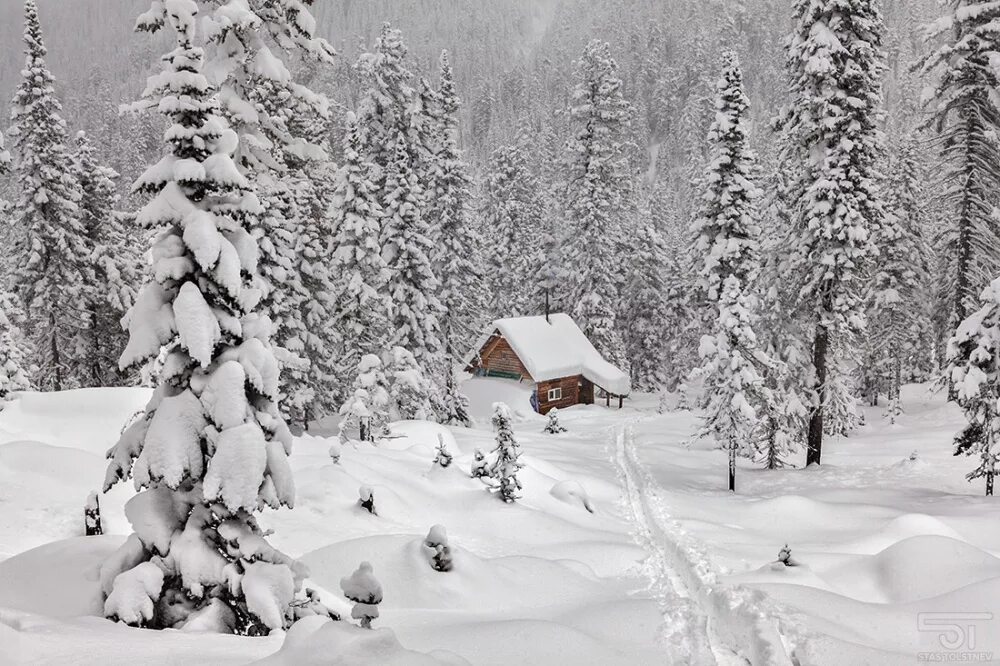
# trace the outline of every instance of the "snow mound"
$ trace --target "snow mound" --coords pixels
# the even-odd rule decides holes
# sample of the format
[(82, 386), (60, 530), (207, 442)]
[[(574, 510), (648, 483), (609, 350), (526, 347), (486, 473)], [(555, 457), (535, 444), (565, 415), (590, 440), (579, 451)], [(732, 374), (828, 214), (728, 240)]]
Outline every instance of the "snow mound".
[(561, 501), (574, 506), (581, 506), (589, 512), (594, 514), (595, 510), (593, 504), (587, 492), (579, 482), (571, 480), (567, 480), (556, 483), (550, 490), (550, 494)]
[(854, 541), (840, 548), (845, 552), (851, 552), (869, 554), (877, 553), (901, 541), (917, 536), (941, 536), (960, 541), (964, 540), (957, 532), (937, 518), (924, 514), (913, 513), (899, 516), (891, 520), (873, 534)]
[(43, 545), (0, 562), (0, 607), (46, 616), (60, 618), (88, 615), (104, 616), (100, 580), (100, 565), (125, 541), (124, 536), (77, 537)]
[(52, 445), (79, 449), (102, 456), (117, 439), (123, 427), (136, 413), (144, 408), (151, 395), (151, 390), (144, 388), (97, 388), (43, 393), (25, 392), (0, 413), (0, 444), (24, 438)]
[(284, 643), (278, 653), (254, 663), (258, 666), (431, 666), (469, 664), (465, 660), (455, 655), (439, 651), (429, 654), (425, 654), (405, 649), (390, 629), (382, 628), (372, 630), (362, 629), (345, 622), (337, 622), (314, 616), (302, 620), (293, 625), (286, 635)]
[(978, 582), (1000, 577), (1000, 559), (963, 541), (936, 535), (909, 537), (858, 563), (851, 563), (826, 576), (828, 580), (850, 582), (854, 585), (867, 583), (872, 589), (878, 590), (883, 601), (893, 603), (908, 603), (940, 596)]

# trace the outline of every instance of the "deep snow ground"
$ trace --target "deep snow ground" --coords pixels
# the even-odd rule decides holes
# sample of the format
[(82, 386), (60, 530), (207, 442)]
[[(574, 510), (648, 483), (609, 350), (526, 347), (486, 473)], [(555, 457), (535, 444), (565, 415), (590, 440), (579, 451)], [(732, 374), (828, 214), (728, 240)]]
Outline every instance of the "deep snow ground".
[[(553, 437), (540, 434), (545, 420), (530, 413), (525, 390), (502, 380), (475, 380), (467, 386), (480, 428), (448, 429), (425, 423), (398, 423), (395, 437), (380, 447), (345, 447), (339, 466), (329, 461), (327, 439), (305, 435), (297, 441), (291, 461), (298, 489), (297, 507), (262, 516), (274, 544), (305, 560), (327, 601), (344, 611), (337, 581), (369, 559), (387, 594), (375, 632), (302, 624), (269, 663), (302, 663), (316, 655), (354, 665), (366, 654), (378, 663), (570, 664), (781, 663), (819, 664), (916, 663), (920, 651), (945, 656), (1000, 651), (1000, 530), (996, 503), (963, 479), (971, 461), (951, 457), (950, 441), (962, 415), (918, 386), (904, 394), (906, 413), (895, 427), (884, 423), (879, 410), (868, 410), (868, 425), (851, 439), (828, 442), (822, 469), (767, 472), (742, 463), (736, 497), (724, 491), (726, 460), (706, 442), (685, 446), (698, 418), (689, 412), (655, 413), (656, 398), (641, 395), (624, 411), (597, 406), (566, 409), (561, 419), (571, 432)], [(129, 530), (121, 508), (132, 489), (119, 487), (101, 499), (108, 537), (83, 538), (82, 501), (104, 478), (103, 452), (147, 396), (143, 390), (106, 390), (26, 395), (0, 414), (0, 663), (248, 663), (277, 652), (283, 636), (254, 639), (129, 629), (98, 618), (95, 567)], [(466, 474), (475, 448), (490, 449), (489, 404), (500, 398), (521, 414), (515, 429), (525, 453), (524, 498), (513, 507), (501, 504)], [(419, 546), (431, 524), (447, 527), (457, 567), (446, 575), (430, 570)], [(942, 621), (977, 625), (976, 643), (949, 649), (942, 644)], [(439, 433), (455, 455), (455, 465), (444, 470), (431, 465)], [(374, 486), (378, 517), (356, 507), (358, 486)], [(779, 548), (787, 542), (801, 567), (774, 567)], [(594, 514), (577, 498), (588, 495)]]

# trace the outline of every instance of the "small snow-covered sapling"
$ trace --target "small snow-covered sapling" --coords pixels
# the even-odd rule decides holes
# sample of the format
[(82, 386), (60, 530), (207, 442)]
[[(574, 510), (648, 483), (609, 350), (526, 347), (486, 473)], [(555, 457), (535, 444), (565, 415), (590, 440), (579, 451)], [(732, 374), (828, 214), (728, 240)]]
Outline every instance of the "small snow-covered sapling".
[(334, 464), (339, 464), (342, 452), (342, 447), (341, 443), (337, 441), (333, 441), (330, 446), (328, 452)]
[(371, 621), (379, 617), (377, 605), (383, 600), (383, 593), (381, 585), (374, 576), (372, 566), (369, 562), (362, 562), (357, 570), (350, 576), (341, 579), (340, 585), (345, 597), (355, 603), (351, 613), (352, 618), (361, 620), (361, 627), (371, 629)]
[(446, 529), (441, 525), (433, 525), (423, 543), (424, 550), (427, 555), (432, 568), (437, 571), (442, 572), (452, 571), (453, 565)]
[(779, 562), (787, 567), (797, 566), (798, 563), (792, 558), (791, 551), (788, 545), (786, 543), (783, 548), (779, 551), (778, 562)]
[(511, 423), (512, 417), (509, 407), (502, 403), (495, 403), (492, 421), (496, 434), (496, 447), (494, 451), (494, 459), (490, 467), (490, 476), (497, 481), (498, 485), (497, 491), (500, 498), (510, 504), (519, 498), (518, 492), (523, 488), (517, 476), (518, 471), (525, 466), (519, 461), (520, 455), (520, 449), (513, 432)]
[(453, 456), (448, 451), (446, 447), (442, 436), (438, 434), (439, 443), (437, 449), (437, 454), (434, 462), (443, 468), (446, 468), (450, 466), (453, 460)]
[(558, 434), (566, 431), (566, 428), (561, 425), (558, 419), (558, 409), (554, 408), (548, 412), (548, 422), (543, 431), (545, 434)]
[(361, 486), (359, 489), (359, 505), (373, 515), (377, 515), (375, 508), (373, 489), (369, 486)]
[(85, 508), (85, 535), (90, 536), (103, 535), (103, 530), (99, 502), (97, 492), (91, 492), (88, 496)]
[(471, 478), (483, 478), (489, 476), (489, 464), (482, 450), (477, 448), (474, 453), (474, 460), (472, 464), (471, 473)]

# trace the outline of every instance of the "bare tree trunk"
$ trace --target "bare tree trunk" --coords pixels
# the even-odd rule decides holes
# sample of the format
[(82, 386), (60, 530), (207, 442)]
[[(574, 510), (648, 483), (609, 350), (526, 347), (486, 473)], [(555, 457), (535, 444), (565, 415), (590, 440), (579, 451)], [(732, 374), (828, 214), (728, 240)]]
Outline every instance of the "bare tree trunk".
[(816, 329), (814, 343), (815, 390), (817, 399), (817, 404), (810, 419), (807, 441), (807, 466), (813, 464), (821, 465), (821, 460), (823, 433), (823, 411), (826, 400), (827, 386), (827, 359), (829, 336), (828, 329), (822, 323), (818, 323)]

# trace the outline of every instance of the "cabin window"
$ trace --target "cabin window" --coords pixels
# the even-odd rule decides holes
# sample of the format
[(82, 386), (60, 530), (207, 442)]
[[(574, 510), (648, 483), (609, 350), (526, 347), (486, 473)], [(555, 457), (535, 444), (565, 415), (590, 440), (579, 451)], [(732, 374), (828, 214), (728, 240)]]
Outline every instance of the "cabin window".
[(557, 387), (548, 390), (548, 396), (547, 400), (551, 402), (552, 401), (561, 400), (563, 396), (562, 389), (561, 387)]

